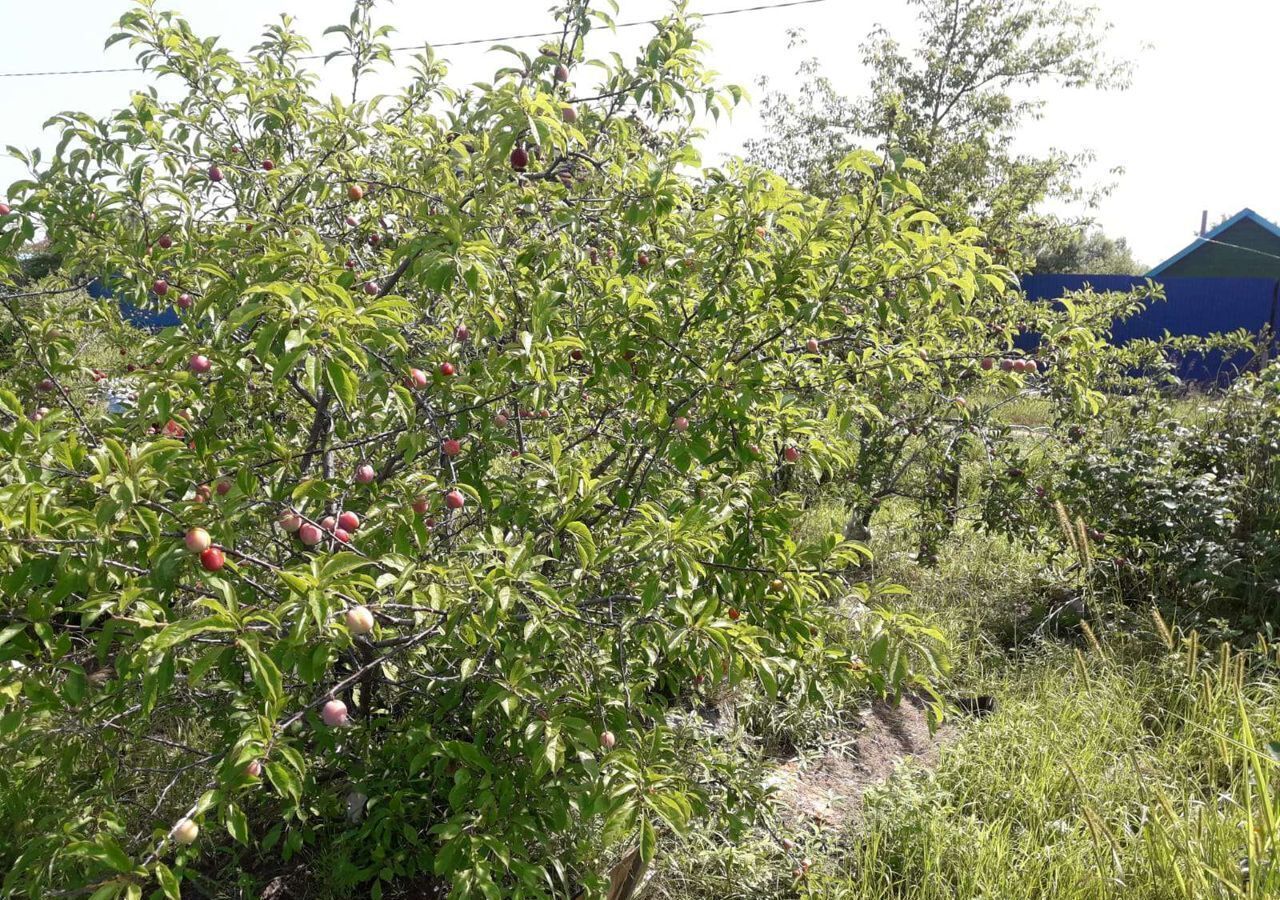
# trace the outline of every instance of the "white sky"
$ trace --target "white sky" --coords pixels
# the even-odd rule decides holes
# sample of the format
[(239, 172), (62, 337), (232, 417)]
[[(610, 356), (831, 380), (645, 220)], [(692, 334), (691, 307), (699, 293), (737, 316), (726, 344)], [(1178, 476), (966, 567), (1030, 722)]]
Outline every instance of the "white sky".
[[(1272, 111), (1277, 41), (1280, 37), (1280, 2), (1262, 0), (1095, 0), (1115, 26), (1111, 51), (1136, 62), (1135, 84), (1126, 93), (1050, 93), (1047, 116), (1023, 130), (1021, 145), (1026, 151), (1092, 149), (1098, 156), (1096, 179), (1106, 179), (1111, 168), (1124, 167), (1116, 189), (1096, 215), (1111, 235), (1128, 237), (1140, 260), (1152, 266), (1191, 241), (1204, 208), (1213, 222), (1248, 205), (1269, 218), (1280, 218), (1280, 192), (1274, 143), (1280, 131)], [(856, 49), (877, 21), (905, 39), (914, 31), (914, 16), (904, 0), (827, 0), (816, 5), (708, 19), (704, 37), (712, 46), (709, 62), (728, 81), (743, 84), (757, 97), (756, 78), (766, 73), (776, 87), (791, 84), (798, 56), (787, 52), (786, 29), (797, 25), (807, 29), (807, 53), (821, 58), (836, 84), (851, 96), (861, 93), (867, 80)], [(0, 0), (0, 72), (129, 65), (133, 58), (123, 44), (102, 50), (114, 20), (130, 6), (125, 0)], [(129, 90), (144, 83), (142, 74), (0, 78), (0, 145), (51, 147), (57, 136), (42, 130), (43, 122), (55, 112), (76, 108), (100, 116), (126, 103)], [(549, 0), (383, 0), (379, 19), (397, 27), (396, 45), (491, 37), (550, 29)], [(350, 0), (169, 0), (202, 35), (219, 34), (232, 50), (243, 51), (256, 41), (262, 24), (287, 11), (320, 52), (333, 46), (320, 36), (325, 26), (346, 20)], [(452, 63), (454, 84), (485, 79), (503, 58), (478, 45), (440, 51)], [(760, 127), (753, 110), (744, 109), (704, 147), (708, 162), (738, 150)], [(621, 20), (652, 18), (667, 8), (666, 0), (621, 0)], [(710, 12), (776, 0), (691, 0), (695, 11)], [(600, 43), (625, 51), (649, 32), (636, 27)], [(0, 157), (0, 190), (25, 174), (18, 162)], [(341, 91), (345, 74), (336, 62), (324, 83)]]

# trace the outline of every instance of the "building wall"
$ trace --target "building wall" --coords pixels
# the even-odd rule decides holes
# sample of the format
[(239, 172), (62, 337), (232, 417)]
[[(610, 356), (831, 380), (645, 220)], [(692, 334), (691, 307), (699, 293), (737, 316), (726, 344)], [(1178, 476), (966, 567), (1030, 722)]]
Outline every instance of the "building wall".
[[(1150, 280), (1164, 287), (1165, 300), (1152, 303), (1132, 319), (1112, 322), (1111, 341), (1119, 346), (1140, 339), (1160, 340), (1165, 334), (1205, 336), (1242, 329), (1256, 333), (1264, 326), (1274, 327), (1280, 314), (1280, 280), (1208, 277), (1194, 278), (1167, 278), (1162, 275)], [(1142, 277), (1074, 275), (1041, 275), (1022, 278), (1022, 288), (1030, 299), (1052, 302), (1072, 292), (1090, 288), (1097, 292), (1127, 292), (1144, 286), (1149, 279)], [(1219, 350), (1202, 355), (1195, 355), (1179, 360), (1178, 373), (1183, 378), (1196, 381), (1225, 381), (1256, 361), (1248, 354), (1226, 355)], [(1038, 335), (1022, 335), (1017, 343), (1020, 348), (1030, 351), (1038, 342)]]
[[(1280, 279), (1280, 238), (1249, 219), (1244, 219), (1214, 239), (1222, 243), (1205, 243), (1160, 273), (1160, 278), (1197, 277), (1265, 278)], [(1248, 249), (1237, 249), (1223, 244), (1229, 244)]]

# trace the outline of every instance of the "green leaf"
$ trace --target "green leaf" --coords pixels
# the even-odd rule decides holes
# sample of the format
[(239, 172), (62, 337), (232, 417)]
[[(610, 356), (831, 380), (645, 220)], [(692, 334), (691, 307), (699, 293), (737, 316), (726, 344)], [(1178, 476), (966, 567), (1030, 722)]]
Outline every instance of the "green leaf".
[(357, 402), (357, 383), (353, 374), (347, 365), (336, 359), (329, 359), (325, 365), (326, 381), (340, 401), (349, 409), (354, 409)]
[(147, 639), (146, 647), (149, 652), (163, 652), (200, 634), (212, 632), (229, 632), (237, 630), (235, 624), (225, 616), (214, 616), (196, 620), (185, 620), (168, 625), (160, 632)]
[(279, 704), (283, 698), (282, 676), (279, 669), (270, 657), (260, 652), (258, 648), (247, 639), (239, 638), (236, 643), (242, 649), (249, 664), (252, 676), (260, 695), (274, 706)]
[(639, 848), (641, 860), (647, 863), (653, 859), (656, 849), (656, 833), (652, 823), (648, 816), (642, 816), (640, 821), (639, 842)]
[(112, 898), (118, 897), (124, 888), (124, 884), (118, 881), (111, 881), (101, 886), (90, 896), (89, 900), (112, 900)]
[(235, 841), (246, 846), (249, 842), (249, 828), (247, 818), (239, 806), (228, 802), (225, 811), (225, 819), (228, 832)]
[(16, 636), (25, 630), (26, 624), (21, 622), (17, 622), (9, 625), (0, 631), (0, 647), (2, 647)]
[(597, 550), (596, 545), (586, 525), (579, 521), (570, 521), (564, 527), (574, 535), (576, 539), (575, 545), (581, 565), (585, 568), (590, 568), (597, 556)]
[(166, 900), (181, 900), (181, 894), (180, 881), (165, 864), (157, 862), (154, 867), (154, 875)]
[(265, 766), (266, 773), (270, 782), (282, 796), (288, 797), (296, 802), (300, 801), (302, 793), (301, 781), (289, 768), (278, 762), (268, 762)]
[(133, 869), (133, 864), (128, 855), (112, 836), (100, 832), (95, 841), (103, 852), (103, 860), (112, 868), (119, 872), (126, 873)]

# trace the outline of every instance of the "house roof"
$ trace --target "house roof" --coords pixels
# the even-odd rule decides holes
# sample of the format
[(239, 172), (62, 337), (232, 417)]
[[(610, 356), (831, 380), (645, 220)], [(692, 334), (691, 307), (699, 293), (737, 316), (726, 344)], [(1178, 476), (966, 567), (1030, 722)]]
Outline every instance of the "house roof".
[(1207, 242), (1211, 242), (1236, 225), (1247, 219), (1252, 221), (1276, 237), (1280, 239), (1280, 226), (1264, 218), (1251, 209), (1245, 208), (1210, 231), (1198, 237), (1190, 244), (1174, 255), (1146, 273), (1146, 277), (1156, 277), (1168, 268), (1200, 248)]

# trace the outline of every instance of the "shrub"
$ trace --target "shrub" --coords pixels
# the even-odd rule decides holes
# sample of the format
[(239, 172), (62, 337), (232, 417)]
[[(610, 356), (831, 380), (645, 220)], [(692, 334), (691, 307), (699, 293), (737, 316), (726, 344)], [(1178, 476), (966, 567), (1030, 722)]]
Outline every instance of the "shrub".
[(1244, 376), (1222, 395), (1201, 400), (1195, 415), (1157, 398), (1138, 396), (1119, 404), (1092, 439), (1082, 442), (1064, 469), (1060, 489), (1069, 506), (1084, 514), (1094, 533), (1100, 576), (1117, 582), (1126, 598), (1171, 604), (1180, 617), (1235, 616), (1239, 624), (1254, 626), (1274, 613), (1275, 588), (1280, 582), (1280, 519), (1276, 512), (1280, 494), (1280, 437), (1280, 372), (1274, 365), (1257, 376)]

